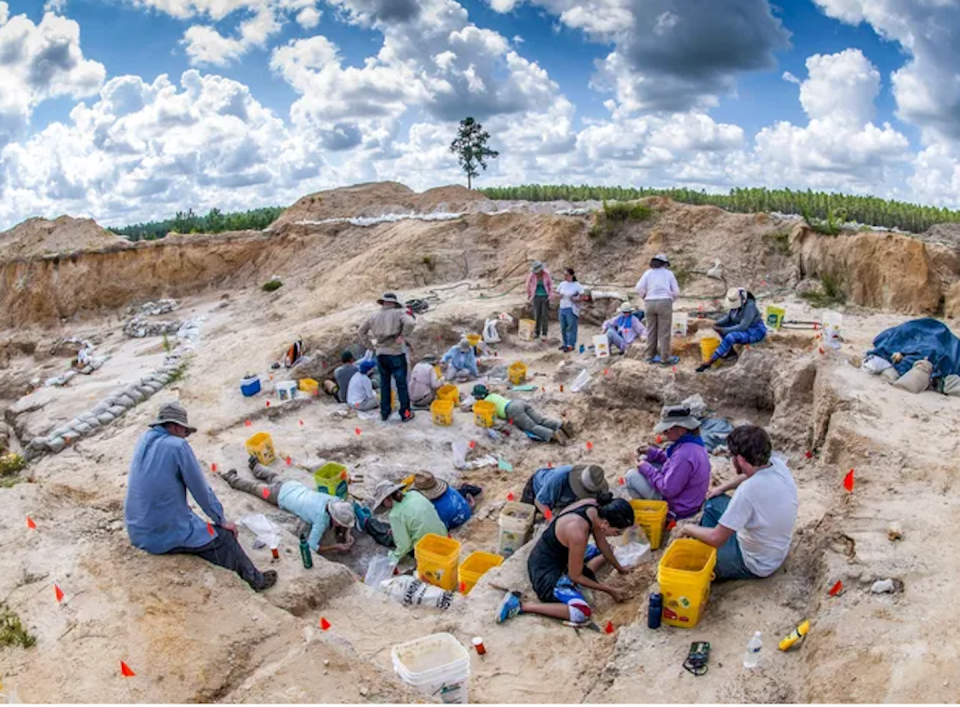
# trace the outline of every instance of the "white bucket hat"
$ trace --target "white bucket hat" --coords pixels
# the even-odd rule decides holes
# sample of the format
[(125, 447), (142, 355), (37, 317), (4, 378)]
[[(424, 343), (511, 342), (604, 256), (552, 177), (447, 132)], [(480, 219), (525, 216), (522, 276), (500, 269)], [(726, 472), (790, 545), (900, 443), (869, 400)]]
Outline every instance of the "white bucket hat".
[(350, 502), (337, 499), (328, 503), (327, 509), (331, 517), (336, 525), (346, 528), (354, 528), (356, 521), (353, 506)]
[(744, 298), (744, 290), (741, 288), (730, 288), (727, 292), (723, 303), (726, 309), (729, 310), (737, 309), (742, 306)]
[(371, 512), (375, 513), (378, 511), (384, 500), (397, 491), (406, 488), (403, 483), (394, 482), (387, 480), (378, 482), (375, 491), (373, 501), (370, 505)]
[(628, 302), (623, 302), (619, 308), (619, 312), (624, 313), (632, 313), (636, 311), (635, 307)]

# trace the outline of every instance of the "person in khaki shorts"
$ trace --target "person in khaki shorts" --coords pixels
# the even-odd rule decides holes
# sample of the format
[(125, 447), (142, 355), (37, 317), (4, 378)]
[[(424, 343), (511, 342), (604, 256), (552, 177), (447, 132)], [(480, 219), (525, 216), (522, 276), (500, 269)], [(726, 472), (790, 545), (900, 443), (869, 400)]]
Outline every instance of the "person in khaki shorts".
[(642, 276), (636, 286), (636, 290), (645, 303), (645, 317), (647, 329), (646, 360), (652, 364), (658, 363), (663, 367), (675, 365), (679, 361), (679, 357), (671, 355), (671, 343), (673, 302), (679, 295), (679, 286), (675, 276), (669, 269), (669, 260), (665, 254), (656, 254), (650, 262), (650, 268)]

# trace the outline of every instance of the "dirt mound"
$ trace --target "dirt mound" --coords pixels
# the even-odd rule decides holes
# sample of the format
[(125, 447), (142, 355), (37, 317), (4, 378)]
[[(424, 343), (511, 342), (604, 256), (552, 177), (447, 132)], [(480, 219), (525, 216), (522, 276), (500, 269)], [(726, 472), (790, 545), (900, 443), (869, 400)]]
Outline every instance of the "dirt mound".
[(127, 240), (104, 229), (91, 219), (77, 219), (66, 216), (61, 216), (52, 221), (42, 218), (31, 218), (0, 234), (0, 259), (26, 258), (39, 256), (88, 250), (96, 250), (129, 244)]
[(469, 190), (461, 186), (445, 186), (418, 193), (399, 183), (393, 182), (378, 182), (339, 188), (304, 196), (288, 209), (268, 228), (272, 231), (280, 231), (286, 226), (306, 221), (311, 222), (342, 218), (375, 217), (392, 214), (447, 212), (460, 213), (477, 210), (476, 204), (489, 202), (480, 192)]

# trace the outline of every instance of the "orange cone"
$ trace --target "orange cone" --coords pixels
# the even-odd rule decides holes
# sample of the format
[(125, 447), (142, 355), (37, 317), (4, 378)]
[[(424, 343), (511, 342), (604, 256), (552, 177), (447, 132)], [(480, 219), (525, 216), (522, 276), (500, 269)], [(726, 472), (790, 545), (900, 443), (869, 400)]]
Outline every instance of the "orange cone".
[(121, 675), (124, 677), (134, 677), (135, 673), (124, 661), (120, 661), (120, 665)]

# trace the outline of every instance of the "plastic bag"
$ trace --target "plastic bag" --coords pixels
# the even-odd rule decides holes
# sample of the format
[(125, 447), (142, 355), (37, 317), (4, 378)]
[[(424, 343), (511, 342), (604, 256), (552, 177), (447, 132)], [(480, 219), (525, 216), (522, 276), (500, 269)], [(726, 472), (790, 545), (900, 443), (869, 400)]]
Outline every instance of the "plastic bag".
[(261, 513), (247, 515), (239, 519), (237, 523), (245, 527), (255, 534), (257, 540), (271, 549), (275, 549), (278, 547), (280, 538), (278, 529), (265, 515)]
[(651, 559), (650, 550), (650, 545), (638, 539), (626, 544), (614, 547), (614, 555), (619, 563), (625, 568), (633, 567), (645, 561)]
[(892, 363), (883, 358), (878, 356), (870, 355), (863, 361), (862, 368), (875, 375), (879, 375), (886, 369), (892, 367)]
[(579, 392), (585, 388), (590, 382), (590, 373), (585, 369), (578, 374), (571, 387), (572, 392)]
[(454, 597), (454, 593), (423, 582), (414, 576), (402, 575), (380, 583), (380, 590), (387, 594), (390, 598), (406, 606), (426, 606), (431, 608), (446, 609), (450, 607)]
[(454, 467), (458, 469), (464, 468), (466, 461), (466, 456), (468, 448), (468, 442), (456, 441), (451, 443), (453, 452), (454, 463)]
[(496, 328), (497, 320), (493, 319), (489, 319), (485, 321), (482, 335), (483, 339), (486, 343), (497, 343), (502, 341)]
[(364, 580), (365, 585), (379, 588), (382, 583), (392, 578), (397, 563), (387, 555), (379, 555), (372, 558), (368, 565)]

